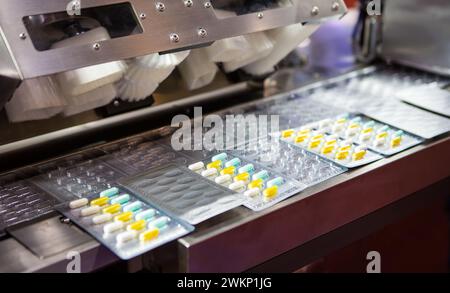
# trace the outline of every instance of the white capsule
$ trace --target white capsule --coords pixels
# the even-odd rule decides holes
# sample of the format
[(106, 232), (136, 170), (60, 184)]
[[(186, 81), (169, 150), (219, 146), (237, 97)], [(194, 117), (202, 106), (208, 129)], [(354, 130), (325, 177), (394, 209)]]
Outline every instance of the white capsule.
[(244, 195), (250, 198), (252, 198), (256, 197), (260, 195), (260, 189), (258, 188), (255, 188), (251, 189), (245, 192)]
[(120, 245), (126, 244), (126, 243), (131, 241), (137, 237), (137, 232), (132, 230), (133, 231), (126, 231), (121, 233), (117, 235), (116, 240), (117, 244)]
[(112, 223), (106, 224), (103, 228), (103, 230), (106, 235), (111, 234), (124, 228), (124, 223), (120, 221), (117, 221)]
[(80, 198), (82, 199), (75, 200), (71, 202), (70, 201), (69, 207), (72, 209), (77, 209), (86, 206), (89, 202), (87, 198)]
[(357, 128), (350, 128), (352, 129), (348, 129), (346, 132), (346, 136), (349, 137), (353, 137), (357, 134), (359, 133), (359, 129)]
[(202, 172), (201, 175), (204, 177), (212, 180), (213, 179), (216, 177), (217, 177), (218, 173), (217, 169), (213, 168), (209, 168), (211, 169), (208, 169)]
[(382, 147), (386, 142), (386, 138), (384, 137), (380, 138), (379, 138), (374, 141), (374, 145), (377, 147)]
[(189, 169), (194, 172), (199, 172), (203, 170), (205, 166), (203, 162), (198, 162), (193, 164), (192, 164), (188, 166)]
[(101, 208), (98, 206), (92, 206), (85, 208), (81, 210), (81, 215), (82, 217), (86, 217), (94, 215), (100, 212)]
[(229, 185), (229, 189), (230, 189), (236, 192), (240, 193), (246, 190), (246, 186), (244, 181), (238, 181)]
[(319, 127), (320, 129), (327, 128), (331, 125), (332, 121), (331, 119), (326, 119), (319, 122)]
[(221, 176), (220, 176), (215, 179), (215, 182), (218, 184), (223, 185), (227, 185), (231, 183), (232, 181), (232, 177), (230, 175), (226, 174)]
[(100, 215), (94, 217), (92, 220), (93, 224), (97, 225), (102, 224), (108, 222), (112, 220), (112, 215), (108, 213)]
[(365, 145), (361, 145), (355, 148), (355, 153), (357, 153), (361, 151), (367, 151), (368, 147)]

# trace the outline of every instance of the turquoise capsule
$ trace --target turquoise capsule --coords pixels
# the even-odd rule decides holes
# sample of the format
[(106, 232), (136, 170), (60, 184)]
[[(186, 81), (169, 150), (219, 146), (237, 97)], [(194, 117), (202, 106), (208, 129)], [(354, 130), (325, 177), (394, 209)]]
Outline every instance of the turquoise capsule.
[(136, 214), (135, 218), (137, 221), (142, 220), (148, 221), (152, 219), (156, 214), (156, 211), (153, 209), (148, 209), (150, 210), (143, 211)]
[(100, 197), (112, 197), (118, 194), (119, 193), (119, 189), (116, 187), (114, 187), (103, 191), (100, 193)]
[(345, 114), (338, 116), (338, 119), (348, 119), (350, 115), (348, 114)]
[(213, 162), (215, 161), (219, 161), (219, 160), (223, 162), (225, 162), (227, 160), (228, 156), (226, 153), (221, 153), (219, 154), (214, 156), (211, 161)]
[(234, 166), (236, 168), (240, 167), (241, 161), (239, 158), (235, 158), (225, 163), (225, 167), (229, 167)]
[(268, 171), (264, 170), (262, 171), (261, 171), (253, 175), (252, 179), (255, 180), (261, 179), (265, 181), (269, 178), (269, 174)]
[(134, 212), (132, 213), (139, 211), (142, 207), (142, 202), (138, 201), (131, 203), (123, 207), (123, 211), (126, 212)]
[(394, 137), (402, 137), (404, 135), (404, 131), (400, 130), (398, 130), (394, 135)]
[(379, 133), (386, 132), (390, 130), (390, 127), (387, 125), (385, 125), (378, 130)]
[(373, 128), (375, 125), (375, 121), (370, 121), (364, 124), (364, 129), (371, 128)]
[(112, 199), (111, 199), (110, 203), (113, 204), (118, 204), (123, 205), (129, 202), (130, 200), (130, 195), (128, 194), (125, 194), (121, 195)]
[(149, 223), (148, 226), (149, 229), (154, 228), (160, 229), (161, 230), (165, 228), (166, 228), (170, 221), (170, 218), (166, 217), (162, 217), (160, 218), (155, 220)]
[(361, 122), (362, 118), (358, 116), (356, 117), (351, 120), (353, 123), (357, 123)]
[(267, 187), (277, 186), (280, 187), (284, 184), (284, 179), (282, 177), (278, 177), (276, 178), (271, 180), (267, 182)]
[(240, 168), (239, 168), (238, 172), (240, 173), (238, 174), (247, 173), (251, 175), (255, 172), (255, 169), (253, 164), (248, 164), (244, 166)]

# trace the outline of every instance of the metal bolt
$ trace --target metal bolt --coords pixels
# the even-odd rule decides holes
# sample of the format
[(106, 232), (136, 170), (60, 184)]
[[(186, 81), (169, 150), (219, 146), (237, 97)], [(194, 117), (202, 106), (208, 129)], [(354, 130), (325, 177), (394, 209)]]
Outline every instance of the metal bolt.
[(94, 43), (93, 45), (93, 49), (96, 51), (100, 50), (101, 46), (99, 43)]
[(170, 36), (170, 41), (174, 43), (178, 43), (180, 40), (180, 38), (178, 34), (174, 33), (173, 32)]
[(262, 19), (264, 16), (265, 15), (261, 12), (260, 11), (257, 15), (258, 19)]
[(117, 100), (116, 99), (113, 103), (114, 106), (116, 107), (120, 106), (120, 102)]
[(185, 0), (184, 3), (187, 8), (188, 6), (188, 8), (193, 6), (193, 1), (191, 0)]
[(20, 39), (25, 40), (27, 37), (28, 36), (24, 33), (21, 33), (19, 36)]
[(207, 31), (203, 28), (199, 28), (198, 31), (198, 36), (202, 38), (205, 38), (207, 35)]
[(315, 6), (314, 6), (311, 11), (311, 15), (313, 16), (317, 16), (318, 15), (320, 11), (319, 7)]
[(162, 2), (158, 2), (157, 1), (156, 6), (157, 11), (162, 12), (166, 11), (165, 10), (165, 6)]
[(340, 7), (340, 4), (338, 2), (334, 2), (332, 5), (332, 11), (338, 11)]
[(209, 2), (205, 2), (204, 5), (205, 8), (211, 8), (212, 4), (211, 6), (211, 2), (207, 1)]
[(139, 16), (141, 20), (147, 19), (145, 18), (147, 17), (146, 13), (141, 13)]

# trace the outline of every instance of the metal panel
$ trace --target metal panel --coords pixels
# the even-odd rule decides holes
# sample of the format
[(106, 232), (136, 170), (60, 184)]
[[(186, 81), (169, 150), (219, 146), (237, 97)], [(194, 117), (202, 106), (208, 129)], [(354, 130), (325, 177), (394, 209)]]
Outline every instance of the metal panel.
[(385, 59), (407, 65), (441, 74), (450, 75), (450, 6), (448, 0), (386, 0), (383, 18), (383, 38), (382, 53)]

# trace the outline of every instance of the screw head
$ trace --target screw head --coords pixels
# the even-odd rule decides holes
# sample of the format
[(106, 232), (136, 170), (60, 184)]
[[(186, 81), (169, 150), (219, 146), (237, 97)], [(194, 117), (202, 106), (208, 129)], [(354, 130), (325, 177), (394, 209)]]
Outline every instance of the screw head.
[(101, 47), (102, 46), (98, 43), (94, 43), (93, 46), (93, 48), (95, 51), (99, 51)]
[(211, 8), (212, 7), (211, 2), (207, 1), (209, 2), (205, 2), (204, 5), (205, 8)]
[(265, 15), (261, 12), (257, 13), (257, 15), (258, 19), (262, 19), (264, 16)]
[(191, 0), (186, 0), (184, 1), (185, 7), (189, 7), (188, 8), (193, 6), (193, 1)]
[(205, 38), (207, 35), (207, 31), (203, 28), (199, 28), (198, 31), (198, 36), (202, 38)]
[(139, 16), (140, 19), (142, 20), (146, 19), (147, 16), (146, 13), (141, 13)]
[(178, 43), (180, 40), (180, 38), (178, 34), (174, 33), (173, 33), (171, 34), (170, 35), (170, 41), (173, 43)]
[(320, 11), (319, 7), (315, 6), (314, 6), (311, 11), (311, 15), (313, 16), (317, 16), (318, 15)]
[(160, 12), (164, 12), (165, 11), (165, 7), (164, 3), (160, 2), (157, 2), (155, 6), (156, 6), (156, 10)]
[(332, 11), (338, 11), (340, 7), (340, 4), (338, 2), (334, 2), (332, 5)]
[(28, 36), (24, 33), (21, 33), (19, 36), (20, 39), (25, 40), (27, 37)]

